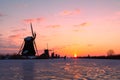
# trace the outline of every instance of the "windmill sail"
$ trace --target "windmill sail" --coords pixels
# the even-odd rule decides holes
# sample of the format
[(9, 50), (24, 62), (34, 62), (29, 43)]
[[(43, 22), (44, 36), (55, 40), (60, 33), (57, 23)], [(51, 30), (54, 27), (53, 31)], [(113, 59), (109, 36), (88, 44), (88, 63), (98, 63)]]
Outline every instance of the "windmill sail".
[(24, 42), (23, 42), (18, 53), (18, 56), (21, 52), (24, 44)]
[(35, 49), (37, 56), (38, 54), (37, 45), (36, 44), (34, 40), (34, 43)]
[[(31, 31), (33, 38), (36, 38), (36, 33), (34, 32), (33, 31), (32, 23), (30, 23), (31, 29)], [(35, 39), (33, 43), (34, 43), (35, 50), (38, 55), (37, 47), (35, 41)]]
[(32, 23), (30, 23), (31, 29), (32, 36), (34, 36), (33, 27), (32, 28)]

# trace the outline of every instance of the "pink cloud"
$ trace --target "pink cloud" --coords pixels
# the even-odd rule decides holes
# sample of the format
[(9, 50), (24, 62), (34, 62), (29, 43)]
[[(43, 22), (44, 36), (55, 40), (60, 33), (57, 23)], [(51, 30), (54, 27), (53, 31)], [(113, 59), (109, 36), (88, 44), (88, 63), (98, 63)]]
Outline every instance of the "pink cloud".
[(28, 23), (35, 22), (41, 22), (47, 20), (43, 17), (38, 17), (40, 18), (34, 18), (24, 19), (24, 22)]
[(80, 32), (79, 31), (78, 29), (76, 29), (72, 31), (76, 32)]
[(59, 25), (50, 25), (46, 27), (50, 28), (58, 28), (62, 26)]
[(75, 25), (74, 26), (75, 29), (72, 31), (76, 32), (80, 32), (83, 31), (79, 28), (84, 27), (85, 27), (91, 24), (87, 23), (89, 22), (85, 22)]
[(0, 17), (7, 16), (4, 14), (0, 13)]
[(93, 44), (89, 44), (86, 46), (91, 47), (93, 46)]
[(15, 34), (17, 35), (10, 35), (9, 38), (16, 38), (20, 36), (20, 34)]
[(4, 15), (0, 13), (0, 17)]
[(89, 24), (85, 22), (80, 24), (82, 26), (87, 26)]
[(120, 23), (120, 11), (115, 11), (117, 12), (114, 12), (110, 15), (105, 16), (104, 19), (108, 22), (110, 22), (114, 23), (112, 22), (116, 23)]
[(17, 40), (21, 38), (22, 34), (17, 34), (13, 35), (10, 35), (8, 38), (13, 41), (17, 42)]
[(120, 16), (120, 11), (119, 11), (115, 13), (116, 15)]
[(88, 26), (90, 24), (88, 22), (83, 22), (83, 23), (76, 25), (73, 26), (77, 27), (81, 27)]
[(41, 17), (40, 18), (36, 18), (36, 21), (41, 22), (47, 20), (45, 18)]
[(59, 13), (59, 15), (66, 16), (71, 15), (75, 15), (80, 14), (80, 10), (78, 9), (74, 9), (76, 10), (65, 10)]
[(0, 34), (0, 36), (3, 36), (3, 34)]
[(0, 43), (1, 45), (0, 46), (1, 50), (5, 50), (5, 51), (9, 49), (7, 48), (12, 49), (14, 49), (19, 47), (20, 46), (16, 43), (20, 42), (18, 40), (20, 35), (18, 34), (16, 35), (11, 35), (7, 37), (9, 38), (0, 38)]
[(34, 19), (24, 19), (24, 22), (29, 23), (34, 22)]
[(23, 28), (21, 29), (13, 29), (12, 32), (16, 32), (14, 33), (22, 31), (26, 31), (27, 30)]

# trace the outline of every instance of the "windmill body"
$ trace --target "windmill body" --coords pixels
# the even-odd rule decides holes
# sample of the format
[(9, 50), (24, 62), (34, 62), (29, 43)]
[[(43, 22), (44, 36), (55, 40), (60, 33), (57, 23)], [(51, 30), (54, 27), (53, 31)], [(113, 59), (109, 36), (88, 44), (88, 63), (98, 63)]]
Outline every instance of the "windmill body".
[(22, 52), (22, 55), (25, 56), (35, 56), (36, 52), (34, 46), (34, 39), (36, 39), (31, 36), (27, 36), (29, 37), (24, 38), (24, 42), (25, 42)]

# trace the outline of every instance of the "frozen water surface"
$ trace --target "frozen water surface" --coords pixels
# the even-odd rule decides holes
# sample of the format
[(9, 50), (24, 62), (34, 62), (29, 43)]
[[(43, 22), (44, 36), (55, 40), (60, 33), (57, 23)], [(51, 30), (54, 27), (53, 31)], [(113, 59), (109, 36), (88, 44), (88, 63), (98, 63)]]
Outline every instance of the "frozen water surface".
[(114, 60), (96, 59), (65, 59), (67, 60), (61, 59), (49, 59), (45, 60), (39, 59), (41, 60), (0, 60), (0, 80), (120, 80), (120, 60)]

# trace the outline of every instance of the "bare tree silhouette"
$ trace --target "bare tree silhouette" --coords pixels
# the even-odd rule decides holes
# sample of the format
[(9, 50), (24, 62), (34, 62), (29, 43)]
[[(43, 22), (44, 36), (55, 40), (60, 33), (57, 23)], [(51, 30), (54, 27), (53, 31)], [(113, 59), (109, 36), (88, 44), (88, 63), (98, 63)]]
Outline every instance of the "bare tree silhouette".
[(111, 49), (107, 51), (107, 56), (111, 56), (115, 54), (113, 53), (115, 53), (113, 49)]

